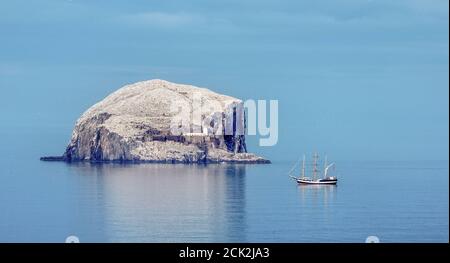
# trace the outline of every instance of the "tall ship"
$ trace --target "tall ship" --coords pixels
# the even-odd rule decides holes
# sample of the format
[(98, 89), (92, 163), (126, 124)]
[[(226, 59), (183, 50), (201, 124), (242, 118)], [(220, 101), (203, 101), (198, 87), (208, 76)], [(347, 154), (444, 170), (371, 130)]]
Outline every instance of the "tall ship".
[(329, 176), (329, 172), (330, 168), (334, 167), (335, 163), (328, 164), (326, 155), (325, 158), (323, 173), (320, 173), (320, 170), (318, 168), (319, 162), (318, 164), (319, 157), (316, 152), (313, 156), (313, 160), (311, 177), (306, 176), (306, 170), (305, 165), (306, 159), (304, 154), (303, 157), (301, 172), (299, 177), (292, 176), (292, 172), (296, 169), (295, 168), (298, 163), (296, 163), (289, 173), (290, 177), (294, 179), (299, 184), (325, 185), (336, 185), (338, 180), (336, 176)]

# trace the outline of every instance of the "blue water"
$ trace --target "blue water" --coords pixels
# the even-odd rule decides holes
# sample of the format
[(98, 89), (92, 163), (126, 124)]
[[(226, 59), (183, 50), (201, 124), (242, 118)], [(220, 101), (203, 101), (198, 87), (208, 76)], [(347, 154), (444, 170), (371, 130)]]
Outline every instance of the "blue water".
[(63, 242), (68, 235), (77, 235), (81, 242), (364, 242), (368, 235), (377, 235), (382, 242), (449, 242), (449, 175), (448, 161), (398, 162), (358, 162), (338, 161), (339, 186), (299, 186), (286, 175), (293, 163), (280, 161), (269, 165), (174, 165), (152, 164), (128, 165), (111, 164), (97, 165), (38, 161), (39, 153), (45, 151), (47, 139), (20, 140), (16, 134), (3, 135), (0, 164), (0, 242)]

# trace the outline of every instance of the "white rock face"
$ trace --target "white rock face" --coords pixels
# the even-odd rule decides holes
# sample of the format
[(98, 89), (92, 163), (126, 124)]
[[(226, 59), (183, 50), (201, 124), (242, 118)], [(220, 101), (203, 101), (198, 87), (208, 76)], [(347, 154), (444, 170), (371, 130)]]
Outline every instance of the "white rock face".
[[(187, 85), (177, 84), (161, 80), (149, 80), (125, 86), (110, 95), (90, 108), (79, 118), (74, 129), (71, 140), (62, 158), (67, 161), (91, 161), (96, 162), (119, 161), (146, 162), (173, 162), (196, 163), (221, 162), (265, 163), (270, 161), (247, 152), (245, 141), (245, 137), (242, 132), (245, 125), (245, 114), (241, 100), (228, 96), (215, 93), (207, 89)], [(197, 114), (200, 105), (201, 114)]]

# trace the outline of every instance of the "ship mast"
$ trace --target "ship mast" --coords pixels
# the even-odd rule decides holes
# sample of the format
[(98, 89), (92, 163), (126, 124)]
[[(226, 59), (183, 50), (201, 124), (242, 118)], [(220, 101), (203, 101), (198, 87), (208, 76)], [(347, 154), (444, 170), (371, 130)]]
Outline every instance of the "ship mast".
[(305, 176), (305, 155), (303, 155), (302, 171), (302, 178), (306, 177)]
[(317, 176), (318, 169), (317, 168), (318, 155), (316, 152), (313, 157), (313, 180), (316, 180)]
[(325, 173), (326, 170), (328, 165), (327, 160), (327, 155), (325, 154), (324, 169), (324, 173), (323, 177), (326, 177), (326, 171)]

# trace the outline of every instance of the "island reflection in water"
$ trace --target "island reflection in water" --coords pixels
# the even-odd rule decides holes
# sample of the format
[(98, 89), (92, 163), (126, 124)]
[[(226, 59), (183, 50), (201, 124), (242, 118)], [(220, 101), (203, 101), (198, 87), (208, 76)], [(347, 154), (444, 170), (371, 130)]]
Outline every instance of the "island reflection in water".
[[(75, 163), (68, 165), (74, 173), (87, 181), (84, 188), (80, 189), (80, 195), (89, 195), (84, 199), (88, 202), (96, 202), (95, 206), (103, 217), (104, 223), (104, 234), (109, 241), (144, 242), (156, 242), (189, 241), (193, 242), (212, 241), (229, 241), (244, 242), (246, 238), (245, 177), (246, 165), (220, 165), (146, 164), (132, 165)], [(80, 206), (82, 207), (92, 207), (93, 203)]]

